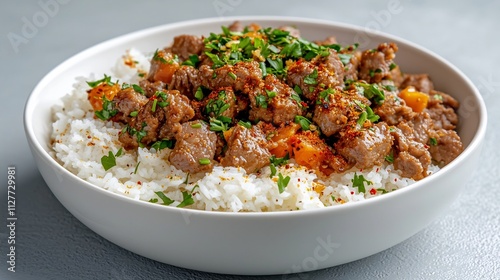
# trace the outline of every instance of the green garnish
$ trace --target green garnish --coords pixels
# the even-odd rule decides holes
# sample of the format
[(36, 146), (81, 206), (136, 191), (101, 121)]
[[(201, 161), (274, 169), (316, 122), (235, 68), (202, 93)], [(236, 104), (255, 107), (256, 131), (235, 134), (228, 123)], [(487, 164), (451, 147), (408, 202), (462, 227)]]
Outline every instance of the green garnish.
[(394, 162), (394, 158), (393, 153), (391, 150), (390, 154), (386, 155), (384, 158), (387, 162), (392, 163)]
[(105, 95), (104, 94), (102, 98), (103, 102), (103, 109), (99, 111), (95, 111), (94, 114), (100, 119), (105, 121), (108, 120), (114, 116), (118, 113), (118, 110), (115, 109), (115, 103), (107, 99)]
[(163, 205), (169, 205), (173, 203), (175, 201), (171, 199), (166, 196), (163, 192), (159, 191), (155, 192), (155, 194), (163, 201)]
[(205, 165), (209, 165), (211, 163), (210, 159), (206, 158), (200, 158), (198, 162), (200, 163), (198, 164)]
[(235, 74), (231, 72), (229, 72), (228, 75), (229, 76), (234, 80), (238, 79), (237, 78), (236, 74)]
[(138, 169), (141, 162), (140, 160), (136, 165), (134, 170), (134, 174), (137, 174)]
[(368, 184), (366, 185), (370, 185), (374, 184), (370, 181), (365, 179), (363, 175), (359, 175), (359, 177), (356, 172), (354, 175), (354, 178), (350, 181), (353, 183), (353, 187), (357, 187), (359, 193), (365, 193), (366, 191), (364, 183)]
[(138, 115), (138, 111), (132, 111), (129, 115), (132, 117), (136, 117)]
[(287, 186), (290, 180), (290, 178), (289, 176), (283, 177), (284, 176), (280, 173), (278, 173), (278, 179), (277, 183), (279, 191), (279, 193), (283, 193), (284, 190)]
[(230, 108), (230, 104), (226, 103), (227, 96), (224, 90), (221, 90), (218, 94), (218, 98), (216, 99), (210, 99), (205, 108), (206, 113), (208, 114), (212, 113), (216, 116), (214, 117), (219, 117), (223, 112)]
[(155, 99), (154, 98), (151, 110), (153, 112), (157, 111), (156, 110), (157, 105), (158, 101), (159, 100)]
[(210, 118), (210, 123), (209, 121), (210, 126), (210, 130), (213, 131), (220, 132), (229, 130), (228, 129), (228, 124), (220, 119), (218, 118)]
[(307, 75), (304, 79), (304, 83), (310, 85), (316, 85), (317, 83), (318, 72), (317, 69), (314, 69), (314, 70), (311, 74)]
[(111, 151), (109, 151), (107, 156), (105, 155), (101, 157), (101, 163), (105, 171), (106, 171), (115, 166), (116, 166), (116, 157), (117, 157), (121, 156), (123, 151), (121, 147), (117, 152), (116, 154), (112, 154), (114, 153)]
[(379, 105), (381, 105), (385, 99), (385, 95), (382, 89), (376, 84), (370, 84), (358, 82), (355, 83), (356, 88), (360, 94), (364, 95), (367, 99), (372, 99)]
[(156, 49), (152, 59), (154, 60), (152, 61), (157, 61), (165, 64), (168, 63), (167, 60), (159, 55), (159, 51), (160, 50)]
[(390, 71), (396, 68), (398, 66), (394, 63), (392, 63), (389, 65), (389, 69)]
[(287, 163), (289, 159), (289, 157), (288, 152), (284, 157), (278, 158), (275, 156), (274, 155), (270, 157), (270, 166), (271, 172), (270, 176), (271, 178), (275, 176), (277, 171), (276, 166), (282, 165)]
[(157, 151), (159, 151), (165, 148), (170, 148), (170, 149), (174, 147), (174, 140), (163, 139), (163, 140), (156, 141), (151, 147), (155, 149)]
[(203, 91), (201, 87), (198, 87), (194, 95), (195, 98), (199, 101), (201, 101), (202, 100), (204, 96)]
[(202, 126), (203, 125), (199, 122), (195, 123), (194, 123), (190, 125), (192, 128), (201, 128)]
[(190, 55), (188, 59), (182, 63), (182, 65), (193, 66), (191, 67), (196, 67), (199, 62), (199, 60), (198, 56), (193, 54), (194, 55)]
[(274, 91), (265, 90), (269, 98), (273, 98), (278, 94)]
[(133, 84), (132, 87), (134, 90), (135, 91), (143, 95), (145, 94), (145, 92), (143, 88), (136, 84)]
[(261, 108), (267, 109), (268, 105), (266, 96), (259, 94), (258, 93), (255, 97), (256, 105)]
[(344, 66), (345, 65), (346, 65), (350, 63), (350, 60), (352, 56), (352, 54), (338, 54), (339, 59), (340, 59)]
[(317, 99), (316, 104), (322, 104), (324, 102), (328, 102), (329, 98), (329, 97), (331, 94), (335, 94), (335, 90), (331, 89), (333, 88), (329, 88), (325, 90), (324, 90), (319, 93), (318, 100)]
[(250, 122), (246, 122), (241, 120), (237, 123), (240, 125), (248, 129), (250, 129), (252, 125), (251, 124)]
[(298, 115), (296, 115), (294, 119), (294, 122), (300, 125), (303, 130), (309, 130), (310, 128), (311, 121), (305, 117)]
[[(180, 204), (175, 207), (181, 208), (194, 204), (194, 199), (192, 198), (192, 194), (191, 194), (186, 191), (182, 191), (183, 199)], [(194, 191), (194, 188), (193, 189)]]
[(104, 74), (104, 78), (101, 79), (96, 81), (91, 82), (87, 81), (86, 83), (92, 88), (93, 88), (103, 83), (104, 83), (110, 86), (112, 86), (116, 83), (112, 83), (111, 80), (111, 76), (106, 76), (108, 75)]
[(437, 146), (438, 144), (438, 142), (436, 138), (431, 137), (429, 140), (430, 145), (433, 146)]

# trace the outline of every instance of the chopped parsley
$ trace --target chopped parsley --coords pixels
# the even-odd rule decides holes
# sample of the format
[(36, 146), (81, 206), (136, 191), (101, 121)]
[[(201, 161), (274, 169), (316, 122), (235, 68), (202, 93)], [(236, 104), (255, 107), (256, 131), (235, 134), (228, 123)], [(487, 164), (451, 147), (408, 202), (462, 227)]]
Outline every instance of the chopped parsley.
[(255, 97), (255, 101), (257, 106), (258, 107), (262, 108), (267, 109), (268, 105), (266, 96), (261, 94), (257, 94)]
[(306, 76), (305, 75), (304, 82), (305, 84), (312, 85), (316, 85), (317, 83), (318, 72), (317, 69), (313, 69), (315, 70), (310, 74)]
[(151, 147), (155, 149), (157, 151), (159, 151), (166, 148), (172, 149), (174, 146), (174, 140), (163, 139), (163, 140), (156, 141)]
[(135, 91), (143, 95), (145, 95), (145, 92), (143, 88), (136, 84), (133, 84), (132, 87), (134, 90)]
[(339, 59), (340, 59), (343, 64), (344, 65), (348, 65), (350, 63), (350, 59), (351, 59), (353, 55), (351, 54), (338, 54)]
[(136, 174), (137, 174), (138, 169), (141, 162), (140, 160), (136, 165), (133, 173)]
[(210, 159), (206, 158), (201, 158), (198, 160), (199, 164), (204, 165), (209, 165), (211, 163)]
[(111, 80), (111, 76), (106, 76), (108, 75), (104, 74), (104, 78), (101, 79), (96, 81), (91, 82), (87, 81), (86, 83), (92, 88), (94, 88), (101, 84), (106, 84), (110, 86), (112, 86), (116, 83), (112, 83)]
[[(182, 208), (183, 208), (190, 205), (194, 204), (194, 200), (191, 194), (187, 191), (182, 191), (183, 199), (180, 203), (180, 204), (175, 207)], [(194, 191), (194, 188), (193, 189)]]
[(310, 127), (311, 121), (305, 117), (298, 115), (296, 115), (294, 119), (294, 122), (300, 125), (303, 131), (304, 130), (310, 130)]
[(438, 142), (436, 138), (432, 137), (429, 139), (429, 142), (432, 147), (433, 146), (437, 146), (438, 144)]
[(385, 95), (383, 90), (376, 84), (370, 84), (359, 82), (354, 83), (354, 84), (359, 93), (363, 95), (368, 99), (372, 100), (379, 105), (382, 104), (385, 99)]
[(153, 56), (152, 60), (155, 61), (157, 61), (164, 64), (168, 63), (168, 61), (160, 55), (159, 51), (160, 50), (156, 49)]
[(331, 94), (335, 94), (335, 90), (331, 88), (327, 88), (329, 89), (324, 90), (319, 93), (318, 98), (316, 102), (316, 104), (321, 104), (325, 102), (328, 102), (329, 98), (329, 97)]
[(397, 67), (398, 66), (394, 63), (391, 63), (389, 66), (389, 70), (391, 71)]
[(194, 54), (192, 55), (190, 55), (188, 59), (182, 63), (182, 65), (193, 66), (191, 67), (196, 67), (200, 61), (199, 60), (198, 56)]
[(119, 110), (115, 109), (115, 103), (107, 99), (105, 95), (104, 94), (102, 98), (103, 102), (103, 109), (99, 111), (95, 111), (94, 114), (100, 119), (105, 121), (108, 120), (114, 116), (119, 112), (117, 111)]
[(173, 200), (168, 197), (161, 191), (157, 191), (157, 192), (154, 193), (164, 202), (161, 204), (165, 205), (169, 205), (173, 203), (175, 201)]
[(198, 87), (194, 95), (195, 98), (199, 101), (201, 101), (204, 97), (203, 91), (201, 87)]
[(290, 180), (290, 176), (282, 177), (284, 176), (280, 173), (278, 173), (278, 179), (277, 183), (279, 191), (279, 193), (283, 193), (285, 188), (286, 188)]
[(109, 151), (107, 156), (105, 155), (101, 157), (101, 163), (105, 171), (106, 171), (115, 166), (116, 166), (116, 157), (122, 156), (123, 150), (121, 147), (114, 155), (112, 151)]
[(250, 122), (246, 122), (241, 120), (237, 123), (240, 125), (248, 129), (250, 129), (252, 125)]
[(364, 183), (365, 184), (370, 185), (374, 184), (370, 181), (365, 179), (363, 175), (359, 175), (359, 177), (356, 172), (354, 175), (354, 178), (350, 181), (353, 183), (353, 187), (357, 187), (359, 193), (365, 193), (366, 191)]

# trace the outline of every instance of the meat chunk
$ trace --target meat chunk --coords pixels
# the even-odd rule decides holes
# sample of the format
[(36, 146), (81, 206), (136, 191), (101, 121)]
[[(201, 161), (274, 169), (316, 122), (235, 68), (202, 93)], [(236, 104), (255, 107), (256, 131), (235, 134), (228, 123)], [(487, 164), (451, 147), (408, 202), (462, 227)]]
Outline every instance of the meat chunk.
[(396, 125), (402, 121), (411, 117), (411, 115), (413, 112), (411, 108), (405, 105), (407, 104), (393, 92), (385, 91), (385, 98), (384, 102), (380, 105), (375, 107), (373, 110), (379, 116), (381, 120), (385, 122), (389, 125)]
[(144, 93), (145, 96), (149, 98), (150, 97), (154, 95), (157, 91), (162, 91), (166, 89), (166, 85), (164, 82), (160, 81), (150, 82), (149, 80), (145, 79), (139, 81), (139, 86), (143, 89)]
[(242, 25), (240, 21), (235, 21), (230, 25), (229, 24), (228, 29), (233, 32), (242, 32), (244, 30), (244, 26)]
[(309, 62), (302, 59), (292, 63), (289, 67), (287, 73), (287, 83), (293, 88), (297, 85), (302, 92), (303, 96), (309, 100), (315, 100), (317, 93), (316, 89), (334, 88), (338, 86), (343, 86), (343, 82), (344, 74), (343, 65), (337, 54), (334, 50), (330, 50), (330, 54), (325, 58), (319, 58), (313, 61)]
[(202, 38), (197, 36), (191, 35), (180, 35), (175, 37), (171, 49), (174, 54), (177, 54), (181, 61), (184, 61), (188, 59), (190, 55), (200, 55), (204, 48), (205, 47)]
[(431, 162), (431, 156), (425, 145), (409, 138), (398, 128), (393, 128), (391, 134), (394, 139), (394, 167), (402, 172), (402, 176), (419, 180), (427, 176), (427, 169)]
[(176, 143), (169, 156), (169, 160), (171, 164), (182, 171), (191, 173), (206, 172), (210, 171), (213, 167), (216, 148), (217, 137), (215, 132), (211, 131), (207, 125), (200, 121), (190, 121), (182, 124), (175, 135)]
[(423, 92), (429, 94), (434, 88), (433, 84), (428, 75), (426, 74), (405, 74), (402, 82), (400, 86), (401, 90), (409, 86), (413, 86), (416, 90), (416, 91)]
[(190, 66), (180, 66), (175, 72), (172, 77), (171, 82), (169, 85), (169, 90), (178, 90), (181, 94), (186, 96), (190, 99), (193, 99), (196, 91), (200, 85), (199, 75), (199, 71), (195, 68)]
[(313, 120), (320, 128), (322, 133), (328, 137), (338, 132), (350, 123), (355, 122), (360, 114), (364, 109), (359, 106), (361, 105), (366, 106), (370, 106), (370, 101), (364, 97), (357, 94), (356, 92), (343, 91), (328, 89), (325, 94), (320, 94), (314, 111)]
[(457, 157), (463, 150), (463, 145), (459, 136), (454, 130), (440, 129), (431, 133), (432, 143), (431, 141), (429, 151), (433, 159), (440, 164), (445, 165), (449, 163)]
[(257, 171), (261, 168), (270, 164), (269, 159), (271, 155), (268, 149), (268, 143), (262, 131), (257, 126), (253, 126), (249, 129), (239, 125), (236, 125), (233, 129), (227, 141), (227, 149), (224, 157), (222, 158), (221, 163), (224, 166), (230, 166), (241, 167), (248, 173), (252, 173)]
[(425, 145), (425, 144), (429, 143), (429, 135), (433, 130), (433, 122), (429, 114), (425, 112), (419, 113), (412, 113), (408, 119), (400, 122), (397, 126), (403, 133), (407, 138), (414, 140), (420, 143)]
[(202, 66), (199, 68), (200, 72), (200, 81), (203, 86), (212, 90), (224, 87), (232, 87), (235, 92), (243, 92), (248, 93), (258, 86), (262, 80), (262, 71), (256, 61), (252, 61), (250, 62), (239, 62), (234, 65), (225, 65), (214, 70), (207, 66)]
[(161, 126), (159, 132), (159, 138), (162, 139), (164, 138), (171, 139), (178, 128), (177, 124), (186, 122), (194, 117), (195, 113), (192, 107), (191, 107), (189, 99), (184, 95), (180, 94), (179, 91), (173, 90), (169, 90), (166, 101), (168, 105), (162, 108), (164, 112), (165, 116), (164, 122)]
[(350, 56), (348, 63), (344, 65), (344, 80), (347, 81), (354, 81), (358, 80), (358, 70), (360, 62), (361, 56), (361, 52), (357, 51), (356, 52), (348, 53), (344, 53), (340, 55), (346, 55)]
[(120, 90), (117, 94), (113, 99), (115, 105), (115, 109), (119, 112), (116, 116), (114, 120), (121, 121), (125, 123), (129, 123), (132, 117), (130, 114), (133, 112), (137, 112), (146, 104), (148, 100), (145, 96), (137, 92), (131, 87), (124, 89)]
[(322, 40), (314, 41), (317, 45), (324, 46), (330, 45), (337, 44), (337, 42), (336, 37), (332, 36), (330, 36)]
[(280, 124), (294, 121), (295, 116), (302, 114), (301, 104), (297, 103), (297, 100), (292, 99), (292, 94), (296, 94), (293, 89), (286, 84), (282, 82), (274, 75), (267, 75), (264, 81), (263, 87), (249, 94), (251, 104), (251, 108), (249, 114), (249, 119), (253, 121), (261, 120), (267, 122), (271, 122), (276, 125), (280, 125)]
[(375, 49), (367, 50), (362, 53), (360, 64), (359, 74), (359, 78), (368, 82), (369, 83), (380, 83), (382, 80), (387, 79), (392, 80), (391, 73), (391, 64), (393, 64), (393, 60), (398, 49), (397, 45), (394, 43), (382, 43)]
[(458, 116), (455, 111), (459, 108), (459, 102), (449, 95), (444, 93), (432, 90), (430, 96), (428, 104), (425, 110), (430, 116), (434, 120), (434, 129), (444, 129), (451, 130), (455, 129), (458, 122)]
[(375, 165), (379, 165), (383, 163), (385, 156), (387, 156), (391, 150), (393, 139), (390, 134), (389, 128), (387, 124), (383, 122), (379, 122), (368, 129), (357, 130), (355, 129), (348, 129), (342, 133), (339, 141), (335, 143), (335, 147), (338, 153), (348, 160), (351, 163), (355, 164), (356, 167), (361, 169), (368, 168)]
[(231, 87), (225, 87), (218, 90), (213, 91), (209, 94), (205, 100), (204, 105), (204, 110), (206, 114), (210, 117), (217, 117), (222, 116), (230, 118), (234, 118), (236, 116), (237, 112), (236, 97)]

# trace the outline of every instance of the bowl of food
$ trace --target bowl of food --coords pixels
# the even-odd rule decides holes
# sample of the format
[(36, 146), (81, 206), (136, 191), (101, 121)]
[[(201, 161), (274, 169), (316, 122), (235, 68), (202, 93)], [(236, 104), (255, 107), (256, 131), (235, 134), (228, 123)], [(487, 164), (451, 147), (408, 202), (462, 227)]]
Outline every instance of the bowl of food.
[(239, 17), (198, 20), (165, 25), (136, 32), (103, 42), (68, 59), (45, 76), (34, 89), (25, 106), (24, 125), (29, 144), (40, 173), (58, 200), (79, 220), (98, 234), (121, 247), (154, 260), (182, 267), (211, 272), (235, 274), (282, 274), (307, 271), (339, 265), (377, 253), (403, 241), (422, 229), (450, 205), (465, 185), (470, 172), (475, 168), (486, 127), (486, 109), (478, 91), (464, 74), (439, 56), (417, 45), (394, 36), (344, 24), (310, 19), (279, 17)]

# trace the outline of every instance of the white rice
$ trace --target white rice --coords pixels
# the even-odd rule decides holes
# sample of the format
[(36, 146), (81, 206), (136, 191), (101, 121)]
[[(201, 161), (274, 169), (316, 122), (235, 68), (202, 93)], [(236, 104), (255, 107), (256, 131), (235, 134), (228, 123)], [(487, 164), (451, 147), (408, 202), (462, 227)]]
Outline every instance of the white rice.
[[(407, 186), (416, 181), (401, 177), (391, 164), (366, 170), (352, 169), (344, 174), (333, 174), (327, 178), (320, 178), (313, 172), (295, 164), (292, 160), (288, 165), (278, 167), (278, 172), (290, 177), (290, 182), (281, 194), (277, 185), (277, 176), (270, 178), (270, 167), (264, 167), (259, 174), (248, 174), (241, 168), (217, 166), (207, 175), (190, 176), (186, 185), (187, 173), (180, 171), (168, 163), (169, 148), (157, 152), (153, 149), (139, 148), (135, 151), (128, 151), (116, 158), (116, 165), (105, 172), (100, 159), (111, 150), (114, 154), (122, 147), (117, 138), (123, 124), (102, 121), (93, 117), (94, 113), (87, 99), (88, 86), (85, 81), (97, 80), (94, 76), (78, 78), (72, 93), (62, 98), (62, 106), (56, 106), (53, 113), (54, 119), (52, 136), (54, 149), (53, 156), (67, 169), (79, 177), (107, 190), (138, 200), (163, 202), (155, 192), (162, 192), (169, 198), (175, 201), (169, 206), (178, 206), (184, 198), (182, 192), (192, 194), (195, 203), (186, 207), (206, 210), (239, 212), (280, 211), (312, 209), (359, 201)], [(150, 58), (132, 49), (107, 73), (115, 80), (128, 83), (137, 83), (140, 78), (138, 73), (148, 72)], [(362, 175), (373, 184), (365, 185), (366, 193), (359, 193), (357, 187), (353, 187), (352, 180), (355, 174)], [(125, 59), (137, 61), (137, 65), (131, 67), (125, 64)], [(429, 169), (429, 173), (433, 173), (440, 169), (432, 164)]]

